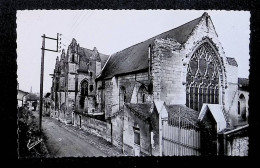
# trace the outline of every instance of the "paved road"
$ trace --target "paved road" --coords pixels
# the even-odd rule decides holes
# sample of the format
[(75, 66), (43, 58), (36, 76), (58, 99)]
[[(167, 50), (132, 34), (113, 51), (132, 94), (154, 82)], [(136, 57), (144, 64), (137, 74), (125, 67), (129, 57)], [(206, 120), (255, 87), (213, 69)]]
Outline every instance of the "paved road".
[(61, 127), (55, 123), (56, 121), (52, 119), (43, 117), (42, 126), (44, 132), (48, 139), (47, 140), (47, 147), (49, 150), (51, 158), (52, 157), (81, 157), (86, 156), (84, 157), (93, 156), (107, 156), (104, 152), (94, 146), (90, 144), (71, 132), (69, 132), (63, 127)]
[[(102, 156), (107, 156), (107, 154), (103, 151), (97, 148), (83, 139), (78, 136), (76, 132), (74, 133), (73, 131), (69, 131), (64, 127), (62, 123), (60, 123), (56, 120), (48, 117), (43, 117), (42, 120), (42, 128), (44, 132), (47, 137), (47, 140), (46, 145), (49, 151), (50, 155), (50, 157), (81, 157)], [(36, 112), (33, 113), (38, 117)]]

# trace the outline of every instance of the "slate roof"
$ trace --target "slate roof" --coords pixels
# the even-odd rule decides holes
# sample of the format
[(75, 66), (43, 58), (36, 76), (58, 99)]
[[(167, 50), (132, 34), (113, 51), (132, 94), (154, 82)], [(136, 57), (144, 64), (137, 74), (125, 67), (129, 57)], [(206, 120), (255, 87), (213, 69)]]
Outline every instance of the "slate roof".
[(238, 67), (238, 65), (235, 59), (236, 58), (226, 57), (227, 59), (227, 61), (229, 65)]
[[(199, 112), (196, 111), (185, 106), (186, 105), (182, 105), (176, 104), (178, 105), (165, 105), (166, 109), (168, 113), (168, 119), (173, 119), (177, 120), (179, 119), (179, 113), (180, 115), (181, 117), (181, 121), (187, 121), (187, 120), (192, 123), (196, 124), (197, 120), (198, 122)], [(180, 109), (180, 113), (179, 112), (179, 108)]]
[(155, 39), (159, 39), (164, 38), (162, 39), (172, 38), (174, 39), (181, 44), (185, 43), (195, 27), (199, 22), (203, 16), (200, 17), (189, 22), (178, 27), (158, 35), (147, 40), (127, 48), (123, 50), (111, 55), (111, 57), (108, 62), (101, 74), (100, 78), (110, 78), (116, 75), (133, 72), (148, 69), (148, 49), (149, 45), (153, 43)]
[[(87, 63), (90, 61), (88, 61), (93, 54), (94, 54), (94, 50), (91, 50), (86, 48), (80, 47), (79, 52), (79, 58), (80, 62), (79, 71), (85, 71), (89, 68), (87, 68)], [(101, 63), (101, 69), (104, 66), (109, 57), (109, 55), (104, 55), (106, 54), (99, 53), (99, 58), (97, 59), (100, 59)]]
[(39, 100), (39, 98), (36, 94), (32, 93), (30, 93), (30, 94), (26, 96), (26, 100), (29, 101), (34, 101)]
[(146, 119), (148, 119), (150, 117), (151, 113), (150, 114), (150, 109), (152, 105), (152, 103), (144, 103), (146, 104), (141, 103), (133, 104), (129, 103), (125, 103), (125, 106), (135, 113), (136, 113), (141, 116), (145, 118)]
[(219, 104), (208, 104), (204, 103), (202, 107), (199, 115), (199, 120), (203, 120), (203, 119), (206, 114), (208, 110), (212, 115), (217, 124), (217, 131), (219, 132), (225, 129), (226, 127), (226, 122), (225, 117), (223, 113), (224, 112), (223, 110), (223, 106)]

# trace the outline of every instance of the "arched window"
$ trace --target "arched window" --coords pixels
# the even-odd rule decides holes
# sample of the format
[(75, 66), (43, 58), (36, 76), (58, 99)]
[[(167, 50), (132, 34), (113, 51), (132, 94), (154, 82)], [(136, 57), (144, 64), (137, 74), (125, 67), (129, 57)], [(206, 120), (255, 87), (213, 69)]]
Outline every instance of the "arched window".
[(80, 100), (79, 104), (80, 102), (80, 107), (83, 108), (84, 108), (85, 101), (85, 97), (89, 96), (88, 95), (88, 82), (87, 81), (83, 81), (81, 84), (81, 88), (80, 90), (81, 96), (80, 95)]
[(73, 52), (71, 60), (74, 64), (75, 60), (75, 56)]
[(200, 111), (203, 104), (204, 103), (214, 104), (218, 104), (219, 102), (219, 62), (217, 58), (217, 56), (211, 47), (208, 43), (204, 43), (199, 47), (198, 48), (193, 54), (188, 65), (186, 80), (186, 106), (193, 109), (197, 111)]
[(81, 84), (81, 96), (88, 96), (88, 82), (87, 81), (83, 81)]
[(239, 97), (239, 111), (241, 116), (243, 120), (246, 120), (246, 100), (244, 95), (242, 93)]
[(144, 85), (141, 85), (138, 91), (137, 96), (137, 103), (145, 103), (146, 102), (147, 94), (148, 94), (147, 90)]
[(119, 108), (122, 109), (124, 105), (124, 104), (126, 101), (126, 90), (124, 86), (120, 86), (119, 95)]

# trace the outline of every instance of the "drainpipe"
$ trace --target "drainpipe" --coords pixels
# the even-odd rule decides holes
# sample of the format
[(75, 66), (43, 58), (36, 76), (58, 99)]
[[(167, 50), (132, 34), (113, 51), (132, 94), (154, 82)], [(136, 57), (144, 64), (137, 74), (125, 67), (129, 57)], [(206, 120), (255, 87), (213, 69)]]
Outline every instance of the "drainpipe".
[(148, 52), (148, 80), (150, 84), (151, 69), (151, 45), (149, 45)]

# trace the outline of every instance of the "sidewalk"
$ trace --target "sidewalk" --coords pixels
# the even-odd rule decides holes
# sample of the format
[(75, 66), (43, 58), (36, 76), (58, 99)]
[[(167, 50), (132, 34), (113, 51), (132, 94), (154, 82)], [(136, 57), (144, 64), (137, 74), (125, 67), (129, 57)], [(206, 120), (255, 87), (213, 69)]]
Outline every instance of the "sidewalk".
[[(102, 138), (85, 131), (77, 127), (73, 126), (69, 124), (67, 125), (53, 118), (49, 117), (47, 118), (51, 120), (52, 120), (59, 125), (59, 126), (64, 128), (69, 132), (77, 136), (90, 144), (91, 144), (97, 148), (101, 150), (109, 156), (125, 156), (120, 149), (119, 149), (115, 146), (108, 142)], [(48, 117), (43, 117), (46, 118)]]

